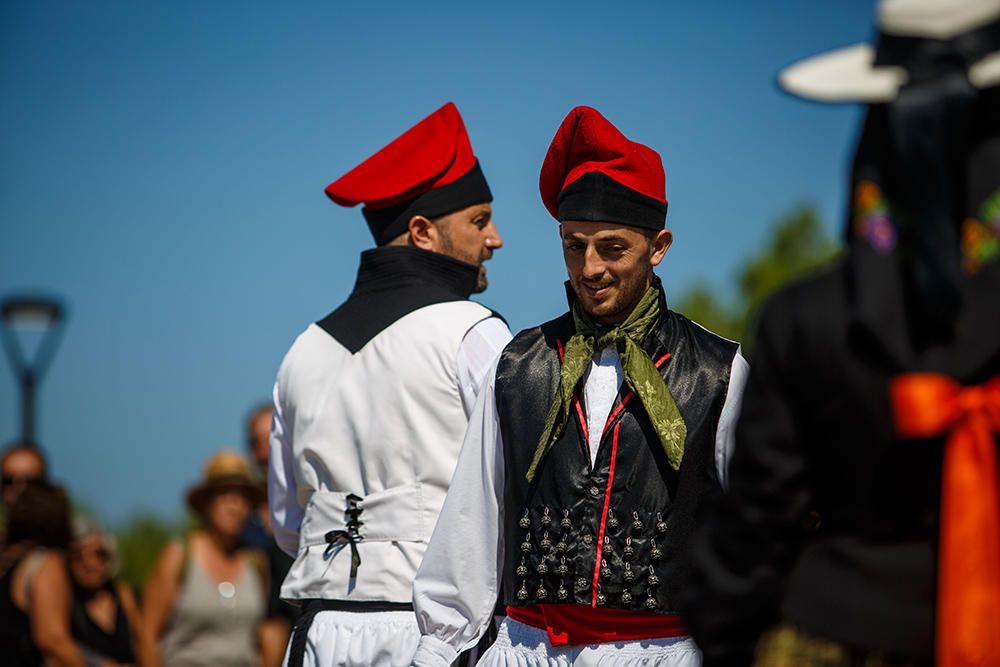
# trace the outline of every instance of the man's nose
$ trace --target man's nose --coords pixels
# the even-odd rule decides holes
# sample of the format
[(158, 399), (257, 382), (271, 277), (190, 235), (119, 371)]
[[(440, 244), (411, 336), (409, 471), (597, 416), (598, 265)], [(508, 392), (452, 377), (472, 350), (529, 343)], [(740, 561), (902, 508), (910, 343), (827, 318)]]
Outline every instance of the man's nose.
[(492, 220), (487, 227), (486, 234), (485, 244), (488, 249), (494, 250), (503, 247), (503, 240), (495, 224)]
[(591, 279), (599, 277), (604, 273), (604, 263), (596, 249), (592, 247), (588, 247), (584, 254), (584, 258), (582, 272), (583, 277), (587, 279)]

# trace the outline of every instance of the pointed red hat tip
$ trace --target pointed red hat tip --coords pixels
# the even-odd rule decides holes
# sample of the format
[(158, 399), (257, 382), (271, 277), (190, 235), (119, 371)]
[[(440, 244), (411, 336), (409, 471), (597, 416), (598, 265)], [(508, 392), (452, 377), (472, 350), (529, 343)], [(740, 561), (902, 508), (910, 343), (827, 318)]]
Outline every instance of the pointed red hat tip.
[(554, 218), (558, 219), (559, 193), (585, 174), (594, 172), (603, 174), (624, 186), (665, 204), (665, 173), (660, 155), (651, 148), (628, 139), (596, 109), (586, 106), (578, 106), (571, 110), (558, 129), (550, 145), (542, 166), (539, 183), (543, 203)]
[(372, 210), (383, 209), (455, 181), (475, 166), (476, 161), (462, 117), (454, 103), (448, 102), (343, 176), (326, 187), (325, 191), (331, 200), (343, 206), (351, 207), (361, 204)]

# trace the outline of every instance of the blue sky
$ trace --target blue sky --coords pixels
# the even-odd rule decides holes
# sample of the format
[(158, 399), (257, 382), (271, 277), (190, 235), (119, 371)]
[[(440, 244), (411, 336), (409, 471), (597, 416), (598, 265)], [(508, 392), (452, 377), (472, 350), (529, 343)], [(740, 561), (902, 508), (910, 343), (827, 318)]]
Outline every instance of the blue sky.
[[(774, 83), (776, 71), (801, 57), (870, 38), (875, 6), (868, 0), (536, 2), (189, 2), (165, 1), (37, 2), (10, 0), (0, 5), (0, 294), (31, 290), (60, 296), (71, 315), (64, 339), (40, 393), (40, 439), (53, 460), (55, 475), (106, 519), (117, 522), (142, 509), (178, 515), (184, 489), (198, 477), (205, 456), (223, 446), (242, 447), (242, 419), (251, 405), (267, 398), (281, 357), (299, 331), (337, 306), (353, 285), (358, 252), (372, 245), (359, 210), (335, 207), (322, 193), (325, 185), (449, 99), (458, 104), (494, 193), (495, 218), (507, 244), (489, 265), (491, 287), (481, 300), (503, 313), (517, 331), (561, 312), (563, 272), (555, 227), (537, 193), (538, 170), (553, 132), (569, 109), (581, 103), (597, 107), (629, 137), (655, 148), (664, 158), (674, 244), (660, 273), (672, 293), (703, 280), (725, 286), (776, 216), (803, 201), (817, 204), (832, 234), (839, 228), (847, 158), (859, 111), (855, 106), (815, 106), (780, 93)], [(12, 374), (0, 370), (0, 442), (18, 435), (17, 394)]]

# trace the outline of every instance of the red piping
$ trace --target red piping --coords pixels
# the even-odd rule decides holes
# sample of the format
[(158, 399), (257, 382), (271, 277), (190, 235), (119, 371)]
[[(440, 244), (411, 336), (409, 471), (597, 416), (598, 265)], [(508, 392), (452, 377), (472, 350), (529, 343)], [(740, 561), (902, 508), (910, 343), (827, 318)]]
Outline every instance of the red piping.
[(603, 552), (603, 545), (612, 486), (614, 478), (618, 444), (618, 439), (620, 424), (616, 424), (613, 433), (613, 441), (609, 474), (606, 486), (603, 510), (600, 525), (597, 547), (592, 589), (592, 607), (596, 608), (598, 591), (600, 569)]
[[(611, 413), (604, 427), (604, 431), (606, 432), (609, 426), (614, 420), (625, 406), (632, 398), (634, 395), (634, 391), (630, 391), (627, 395), (625, 395), (620, 403)], [(667, 353), (654, 363), (658, 369), (665, 361), (671, 357), (671, 353)]]

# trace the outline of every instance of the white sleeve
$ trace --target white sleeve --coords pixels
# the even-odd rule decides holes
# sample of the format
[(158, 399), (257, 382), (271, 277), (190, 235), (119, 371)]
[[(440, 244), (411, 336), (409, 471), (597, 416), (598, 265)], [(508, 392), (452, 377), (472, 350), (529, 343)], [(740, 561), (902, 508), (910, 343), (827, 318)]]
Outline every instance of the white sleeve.
[(735, 427), (740, 415), (743, 394), (749, 371), (749, 364), (742, 355), (740, 346), (737, 350), (732, 362), (727, 393), (717, 427), (715, 447), (715, 458), (716, 470), (720, 484), (723, 489), (728, 489), (728, 469), (735, 443)]
[(297, 554), (299, 538), (299, 529), (303, 516), (303, 511), (298, 502), (292, 443), (292, 435), (285, 420), (285, 411), (279, 393), (279, 386), (276, 382), (273, 392), (274, 409), (273, 413), (268, 470), (268, 500), (275, 540), (281, 549), (293, 557)]
[(512, 338), (509, 328), (503, 320), (495, 316), (491, 316), (480, 321), (467, 332), (459, 347), (457, 361), (457, 369), (459, 388), (466, 415), (471, 415), (479, 389), (485, 380), (487, 373), (503, 349)]
[(412, 663), (414, 667), (449, 667), (461, 651), (475, 644), (493, 617), (503, 567), (502, 496), (505, 484), (502, 440), (496, 406), (494, 381), (496, 369), (495, 362), (476, 402), (451, 485), (413, 586), (413, 602), (418, 626), (422, 636)]

